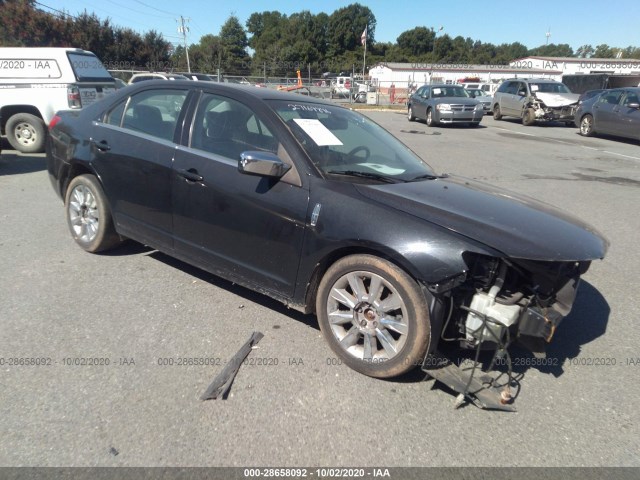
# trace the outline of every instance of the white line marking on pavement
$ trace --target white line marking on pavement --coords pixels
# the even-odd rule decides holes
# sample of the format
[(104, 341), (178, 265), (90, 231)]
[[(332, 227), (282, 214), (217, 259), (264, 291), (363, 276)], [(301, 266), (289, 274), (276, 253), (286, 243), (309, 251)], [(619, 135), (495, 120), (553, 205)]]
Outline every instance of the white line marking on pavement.
[[(511, 133), (527, 136), (535, 137), (540, 138), (562, 144), (575, 146), (575, 143), (544, 136), (524, 132), (520, 132), (512, 130), (502, 127), (498, 127), (494, 126), (493, 128), (499, 129)], [(640, 161), (640, 157), (628, 155), (623, 154), (600, 149), (601, 148), (587, 146), (583, 145), (576, 145), (582, 148), (596, 151), (607, 154), (619, 156), (630, 159)]]

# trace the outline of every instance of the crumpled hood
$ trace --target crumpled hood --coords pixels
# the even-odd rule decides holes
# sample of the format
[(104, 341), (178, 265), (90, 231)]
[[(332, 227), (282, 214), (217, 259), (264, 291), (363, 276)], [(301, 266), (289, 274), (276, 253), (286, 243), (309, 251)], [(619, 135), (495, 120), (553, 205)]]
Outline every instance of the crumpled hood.
[(450, 176), (443, 178), (415, 182), (379, 185), (355, 185), (356, 189), (367, 198), (420, 218), (482, 243), (513, 258), (547, 261), (583, 261), (604, 258), (609, 243), (592, 227), (578, 219), (547, 204), (479, 182), (461, 177)]
[(579, 94), (565, 93), (552, 93), (534, 92), (536, 97), (544, 103), (548, 107), (552, 108), (557, 107), (561, 107), (571, 105), (577, 103), (580, 96)]

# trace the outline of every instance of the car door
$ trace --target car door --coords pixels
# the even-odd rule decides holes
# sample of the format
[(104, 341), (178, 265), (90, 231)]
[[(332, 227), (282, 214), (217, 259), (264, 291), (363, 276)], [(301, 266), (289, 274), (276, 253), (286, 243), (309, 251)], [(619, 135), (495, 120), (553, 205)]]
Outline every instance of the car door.
[[(242, 101), (212, 93), (203, 93), (193, 115), (190, 138), (186, 145), (176, 150), (172, 180), (174, 238), (176, 254), (222, 276), (287, 296), (293, 295), (303, 238), (309, 198), (309, 193), (282, 143), (275, 135), (274, 120), (257, 114)], [(257, 150), (275, 153), (293, 168), (279, 179), (243, 174), (238, 169), (240, 152)]]
[(173, 247), (172, 234), (171, 183), (172, 163), (176, 145), (173, 141), (188, 91), (182, 88), (150, 88), (132, 95), (109, 110), (101, 122), (97, 122), (91, 136), (92, 163), (104, 187), (118, 231), (124, 235), (157, 248), (170, 251)]
[(593, 106), (594, 128), (598, 133), (614, 133), (611, 131), (615, 130), (615, 121), (618, 114), (613, 110), (617, 108), (623, 93), (623, 90), (612, 90), (602, 94)]
[(513, 102), (510, 108), (511, 108), (512, 114), (518, 117), (521, 117), (524, 110), (524, 106), (528, 103), (530, 98), (532, 94), (527, 83), (523, 82), (518, 82), (516, 94), (511, 97)]
[(521, 91), (524, 85), (522, 82), (514, 81), (510, 81), (505, 87), (504, 92), (499, 96), (501, 97), (500, 108), (503, 115), (519, 116), (521, 111), (521, 105), (520, 100), (522, 97), (518, 96), (518, 92)]
[[(622, 97), (618, 106), (613, 108), (616, 114), (615, 125), (616, 134), (623, 137), (640, 139), (640, 109), (635, 106), (640, 103), (640, 99), (637, 93), (628, 89)], [(629, 105), (635, 105), (632, 107)]]
[(413, 113), (416, 118), (422, 119), (426, 119), (426, 100), (428, 97), (429, 87), (423, 86), (418, 89), (412, 97)]

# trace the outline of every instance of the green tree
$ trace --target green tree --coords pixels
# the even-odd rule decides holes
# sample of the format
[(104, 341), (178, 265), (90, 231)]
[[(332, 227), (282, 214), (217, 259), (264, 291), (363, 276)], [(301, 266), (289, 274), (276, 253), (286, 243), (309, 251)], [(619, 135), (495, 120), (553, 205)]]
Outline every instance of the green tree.
[(530, 50), (529, 53), (530, 56), (537, 56), (560, 57), (573, 57), (574, 53), (573, 49), (567, 44), (549, 44), (547, 45), (543, 45)]
[(640, 59), (640, 48), (631, 46), (629, 46), (622, 50), (622, 58), (636, 59)]
[(616, 53), (616, 50), (610, 47), (606, 44), (603, 44), (596, 46), (593, 55), (593, 57), (598, 58), (614, 58)]
[(576, 56), (580, 58), (588, 58), (592, 57), (595, 52), (594, 48), (589, 44), (585, 44), (578, 48), (576, 52)]
[(361, 36), (366, 27), (367, 30), (367, 41), (369, 46), (375, 42), (375, 36), (376, 20), (374, 15), (369, 8), (358, 3), (355, 3), (335, 11), (330, 15), (328, 25), (328, 52), (329, 56), (340, 55), (354, 50), (361, 45)]
[(416, 59), (420, 56), (432, 52), (435, 35), (434, 29), (421, 26), (403, 32), (398, 36), (396, 41), (398, 46), (407, 57)]
[(227, 72), (240, 73), (244, 74), (249, 73), (248, 69), (250, 58), (246, 50), (248, 43), (247, 34), (236, 16), (232, 15), (227, 20), (221, 27), (219, 38), (223, 49), (222, 56), (221, 67)]
[[(219, 68), (222, 69), (222, 59), (225, 52), (225, 48), (220, 37), (209, 34), (201, 37), (199, 44), (189, 46), (189, 53), (192, 71), (201, 72), (211, 74), (216, 74)], [(175, 55), (181, 56), (180, 60), (186, 67), (186, 56), (183, 48), (179, 51), (177, 49)]]

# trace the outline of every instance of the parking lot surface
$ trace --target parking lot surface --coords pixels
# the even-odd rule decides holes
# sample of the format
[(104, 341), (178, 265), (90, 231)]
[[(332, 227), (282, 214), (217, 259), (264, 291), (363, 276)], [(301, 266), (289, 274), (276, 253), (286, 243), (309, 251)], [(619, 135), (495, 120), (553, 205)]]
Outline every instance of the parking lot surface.
[[(544, 363), (521, 353), (515, 356), (516, 371), (521, 374), (516, 413), (488, 412), (470, 405), (454, 410), (454, 396), (417, 372), (388, 382), (359, 375), (338, 361), (324, 342), (314, 317), (302, 315), (268, 298), (239, 287), (141, 245), (129, 244), (106, 255), (89, 255), (77, 247), (67, 231), (62, 204), (50, 186), (43, 156), (24, 156), (3, 150), (0, 170), (0, 466), (636, 466), (640, 466), (639, 419), (640, 334), (638, 233), (640, 229), (640, 147), (635, 141), (580, 137), (575, 129), (556, 124), (525, 127), (515, 120), (496, 121), (487, 116), (479, 128), (449, 127), (428, 128), (424, 123), (408, 122), (403, 112), (367, 112), (440, 171), (482, 180), (553, 204), (588, 221), (612, 242), (607, 258), (593, 263), (582, 284), (572, 313), (559, 327)], [(265, 335), (240, 369), (227, 400), (204, 401), (198, 399), (218, 372), (255, 330)], [(541, 239), (553, 233), (539, 231)]]

